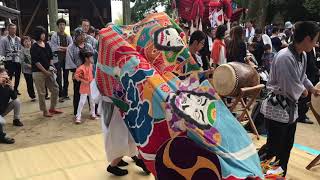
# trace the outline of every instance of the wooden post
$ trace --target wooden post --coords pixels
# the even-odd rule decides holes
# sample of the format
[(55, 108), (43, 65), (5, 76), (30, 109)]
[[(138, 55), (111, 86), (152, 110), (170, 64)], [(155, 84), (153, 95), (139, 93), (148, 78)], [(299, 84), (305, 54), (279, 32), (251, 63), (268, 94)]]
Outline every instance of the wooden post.
[(21, 36), (22, 35), (22, 31), (21, 18), (20, 4), (17, 3), (19, 3), (18, 0), (15, 0), (15, 9), (20, 11), (20, 14), (16, 16), (17, 20), (18, 34), (16, 35)]
[(94, 9), (97, 13), (100, 21), (102, 25), (103, 28), (106, 24), (104, 22), (103, 17), (102, 17), (100, 12), (96, 5), (93, 1), (94, 0), (89, 0), (92, 5)]
[(109, 23), (112, 22), (112, 18), (111, 7), (111, 0), (106, 0), (106, 4), (107, 14), (107, 22), (105, 23)]
[(23, 34), (24, 35), (26, 35), (27, 34), (32, 23), (36, 15), (37, 14), (42, 2), (42, 0), (39, 0), (37, 5), (34, 11), (33, 12), (32, 16), (29, 21)]
[(58, 19), (58, 5), (57, 0), (48, 0), (48, 10), (49, 18), (50, 24), (49, 22), (50, 30), (51, 31), (56, 31), (57, 29), (56, 22)]
[[(319, 155), (305, 168), (308, 170), (309, 170), (314, 167), (318, 165), (319, 165), (320, 159), (320, 155)], [(313, 107), (311, 103), (311, 107), (310, 107), (315, 117), (319, 124), (320, 126), (320, 116)]]
[(130, 0), (122, 0), (123, 8), (123, 24), (125, 25), (129, 25), (131, 21), (131, 17), (130, 4)]

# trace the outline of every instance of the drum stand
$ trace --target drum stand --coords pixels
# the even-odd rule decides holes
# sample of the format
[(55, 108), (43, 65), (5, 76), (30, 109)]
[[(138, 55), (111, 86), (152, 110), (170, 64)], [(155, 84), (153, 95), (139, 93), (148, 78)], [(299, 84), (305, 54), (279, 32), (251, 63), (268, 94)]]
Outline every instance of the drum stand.
[[(256, 100), (261, 91), (265, 86), (262, 84), (252, 87), (248, 87), (242, 88), (240, 90), (240, 94), (232, 104), (230, 111), (233, 112), (240, 101), (240, 103), (242, 107), (239, 111), (242, 111), (241, 115), (238, 117), (238, 121), (243, 121), (243, 120), (246, 116), (249, 120), (250, 125), (253, 130), (255, 135), (256, 135), (258, 140), (260, 139), (259, 134), (253, 121), (250, 115), (249, 111), (251, 106)], [(246, 103), (244, 100), (244, 98), (250, 98), (250, 101)]]
[[(309, 170), (314, 167), (318, 165), (319, 165), (320, 157), (320, 155), (319, 155), (305, 168), (308, 170)], [(312, 105), (310, 106), (313, 113), (315, 117), (319, 124), (320, 126), (320, 116), (315, 110)]]

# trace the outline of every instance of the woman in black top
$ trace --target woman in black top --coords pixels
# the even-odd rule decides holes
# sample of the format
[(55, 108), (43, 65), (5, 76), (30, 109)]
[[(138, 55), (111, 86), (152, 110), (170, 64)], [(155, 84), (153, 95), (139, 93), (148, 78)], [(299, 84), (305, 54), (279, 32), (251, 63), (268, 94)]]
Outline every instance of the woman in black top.
[(244, 41), (243, 34), (243, 30), (241, 26), (236, 26), (231, 29), (231, 34), (230, 32), (231, 39), (226, 43), (227, 45), (227, 61), (230, 62), (238, 62), (245, 63), (246, 51), (246, 45)]
[[(40, 110), (43, 111), (43, 117), (52, 117), (52, 114), (59, 114), (63, 112), (56, 110), (56, 106), (58, 98), (58, 94), (59, 90), (58, 85), (55, 79), (55, 69), (52, 62), (53, 56), (52, 51), (48, 43), (46, 43), (46, 31), (43, 27), (39, 26), (35, 29), (34, 37), (36, 41), (32, 46), (30, 51), (31, 55), (32, 69), (34, 82), (38, 93)], [(48, 88), (51, 93), (51, 106), (49, 110), (47, 109), (45, 101), (46, 87)]]

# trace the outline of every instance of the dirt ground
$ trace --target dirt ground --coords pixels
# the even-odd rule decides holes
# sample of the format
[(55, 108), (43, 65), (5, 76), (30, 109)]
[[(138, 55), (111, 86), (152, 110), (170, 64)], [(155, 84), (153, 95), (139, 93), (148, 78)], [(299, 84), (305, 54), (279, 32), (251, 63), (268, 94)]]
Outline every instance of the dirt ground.
[[(33, 146), (37, 145), (66, 140), (69, 139), (101, 133), (100, 120), (86, 120), (83, 124), (79, 125), (73, 124), (73, 114), (72, 99), (63, 103), (58, 103), (58, 108), (64, 111), (63, 115), (58, 115), (52, 118), (43, 118), (39, 108), (38, 102), (32, 102), (31, 103), (26, 91), (25, 81), (23, 77), (21, 79), (20, 92), (23, 94), (19, 97), (22, 103), (21, 119), (25, 125), (24, 127), (12, 127), (12, 113), (6, 117), (7, 123), (5, 129), (8, 135), (16, 139), (16, 143), (12, 145), (8, 145), (0, 144), (0, 152)], [(320, 126), (316, 123), (312, 125), (304, 124), (299, 123), (296, 135), (296, 143), (318, 150), (320, 150)], [(87, 118), (89, 117), (88, 106), (86, 106), (83, 113), (83, 119)], [(72, 89), (73, 85), (70, 79), (69, 94), (72, 95)], [(311, 119), (316, 122), (314, 117), (310, 111), (308, 114)], [(51, 101), (47, 101), (48, 106)]]
[[(100, 124), (100, 120), (89, 120), (89, 108), (87, 104), (83, 110), (82, 119), (86, 121), (80, 125), (75, 125), (73, 122), (73, 111), (72, 98), (70, 95), (71, 99), (62, 103), (58, 103), (57, 108), (65, 112), (61, 115), (57, 115), (52, 118), (44, 118), (41, 113), (39, 109), (38, 101), (34, 102), (31, 102), (27, 94), (26, 88), (25, 81), (24, 77), (21, 77), (20, 85), (19, 90), (22, 95), (18, 97), (22, 103), (21, 108), (21, 119), (24, 125), (23, 127), (16, 127), (12, 125), (12, 112), (5, 118), (7, 122), (5, 129), (6, 133), (11, 137), (16, 139), (16, 143), (11, 145), (0, 144), (0, 152), (5, 151), (28, 147), (37, 145), (44, 144), (61, 141), (73, 138), (75, 138), (97, 134), (102, 132)], [(72, 95), (73, 93), (72, 91), (73, 87), (72, 80), (70, 80), (69, 90), (69, 94)], [(48, 108), (50, 103), (50, 99), (46, 101)]]

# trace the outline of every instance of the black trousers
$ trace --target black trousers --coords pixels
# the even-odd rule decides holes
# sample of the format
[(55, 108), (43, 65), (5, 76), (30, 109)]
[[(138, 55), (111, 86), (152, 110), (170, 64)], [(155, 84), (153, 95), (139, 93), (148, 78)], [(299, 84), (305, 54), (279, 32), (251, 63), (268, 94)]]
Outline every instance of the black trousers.
[(36, 97), (34, 89), (34, 85), (33, 81), (32, 74), (28, 74), (24, 73), (25, 81), (26, 79), (27, 90), (29, 97), (32, 99)]
[(0, 125), (0, 139), (3, 139), (6, 135), (6, 134), (3, 129), (3, 125), (1, 123)]
[(7, 69), (8, 73), (9, 76), (12, 81), (13, 76), (15, 77), (14, 88), (15, 91), (18, 91), (19, 83), (20, 83), (21, 69), (21, 64), (16, 62), (8, 61), (6, 61), (5, 64), (5, 68)]
[(298, 120), (303, 120), (307, 118), (306, 113), (308, 112), (309, 108), (308, 104), (311, 100), (311, 94), (309, 93), (310, 94), (306, 97), (303, 97), (299, 99), (298, 104)]
[(57, 70), (57, 80), (56, 78), (59, 88), (59, 97), (67, 97), (68, 95), (68, 89), (69, 83), (68, 79), (69, 75), (69, 70), (65, 69), (65, 61), (61, 61), (61, 62), (56, 63), (55, 66)]
[(277, 161), (279, 159), (280, 165), (284, 171), (284, 175), (286, 175), (287, 171), (287, 167), (290, 156), (290, 153), (294, 143), (297, 121), (291, 124), (282, 123), (267, 119), (264, 120), (268, 121), (268, 127), (267, 148), (267, 157), (270, 158), (276, 156)]
[(79, 89), (80, 91), (80, 84), (82, 83), (74, 79), (73, 82), (74, 92), (73, 103), (74, 111), (74, 115), (78, 114), (77, 113), (78, 106), (80, 99), (80, 94)]

